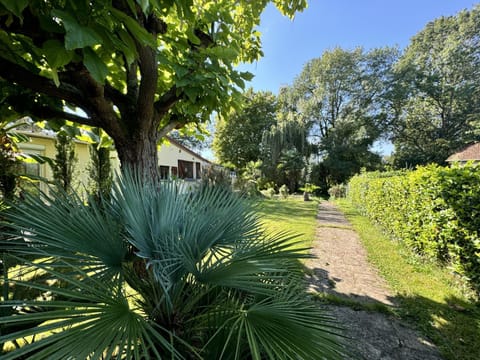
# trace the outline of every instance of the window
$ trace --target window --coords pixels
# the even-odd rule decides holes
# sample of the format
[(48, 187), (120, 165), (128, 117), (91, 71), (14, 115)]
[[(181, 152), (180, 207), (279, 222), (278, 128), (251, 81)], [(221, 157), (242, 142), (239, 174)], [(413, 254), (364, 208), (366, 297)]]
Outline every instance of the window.
[(193, 179), (193, 162), (188, 161), (178, 160), (178, 177), (182, 179)]
[[(44, 176), (44, 169), (45, 165), (43, 164), (32, 162), (21, 162), (21, 172), (23, 176), (21, 177), (19, 186), (23, 192), (28, 192), (34, 194), (39, 194), (40, 189), (44, 191), (46, 190), (46, 185), (38, 179)], [(23, 153), (31, 155), (44, 155), (43, 146), (28, 144), (21, 144), (20, 148)]]
[(172, 167), (171, 169), (171, 173), (172, 177), (177, 177), (178, 175), (178, 168), (176, 167)]
[(28, 163), (24, 162), (22, 163), (23, 169), (23, 173), (26, 175), (30, 176), (39, 177), (40, 175), (40, 164), (38, 163)]
[(196, 169), (196, 179), (201, 179), (201, 164), (198, 162), (195, 163)]
[(169, 167), (167, 166), (160, 166), (160, 178), (165, 180), (169, 178)]

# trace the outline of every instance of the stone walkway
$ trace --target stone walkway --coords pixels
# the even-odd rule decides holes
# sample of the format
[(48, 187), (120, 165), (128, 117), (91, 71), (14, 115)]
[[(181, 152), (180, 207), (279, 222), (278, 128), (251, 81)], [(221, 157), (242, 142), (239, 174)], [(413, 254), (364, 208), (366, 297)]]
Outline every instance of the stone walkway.
[[(366, 252), (358, 236), (342, 213), (338, 211), (333, 203), (323, 202), (319, 205), (317, 234), (312, 251), (316, 258), (308, 261), (306, 265), (310, 269), (311, 273), (308, 278), (311, 292), (325, 292), (362, 303), (373, 303), (378, 302), (390, 306), (395, 306), (395, 299), (393, 294), (386, 283), (373, 266), (368, 262)], [(358, 311), (348, 307), (327, 305), (327, 307), (340, 323), (345, 327), (352, 354), (346, 359), (399, 360), (437, 360), (442, 358), (435, 346), (407, 325), (392, 316), (376, 312)]]

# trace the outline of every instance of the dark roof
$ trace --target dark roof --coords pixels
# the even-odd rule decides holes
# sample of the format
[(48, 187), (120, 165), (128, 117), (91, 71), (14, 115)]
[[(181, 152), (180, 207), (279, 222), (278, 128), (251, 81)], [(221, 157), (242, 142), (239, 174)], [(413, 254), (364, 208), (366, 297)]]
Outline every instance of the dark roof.
[(460, 161), (471, 161), (475, 160), (479, 161), (480, 159), (480, 143), (475, 143), (470, 145), (455, 153), (446, 159), (447, 162)]

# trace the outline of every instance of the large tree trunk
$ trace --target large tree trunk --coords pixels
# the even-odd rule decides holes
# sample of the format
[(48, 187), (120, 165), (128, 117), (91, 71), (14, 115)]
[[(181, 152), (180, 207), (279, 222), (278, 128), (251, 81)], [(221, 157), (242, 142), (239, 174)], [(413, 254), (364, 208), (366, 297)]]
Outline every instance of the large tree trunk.
[(122, 172), (126, 169), (133, 169), (137, 170), (147, 178), (155, 181), (160, 179), (159, 173), (157, 148), (158, 134), (156, 131), (135, 131), (135, 133), (130, 136), (124, 141), (119, 141), (114, 139), (116, 148), (120, 162)]

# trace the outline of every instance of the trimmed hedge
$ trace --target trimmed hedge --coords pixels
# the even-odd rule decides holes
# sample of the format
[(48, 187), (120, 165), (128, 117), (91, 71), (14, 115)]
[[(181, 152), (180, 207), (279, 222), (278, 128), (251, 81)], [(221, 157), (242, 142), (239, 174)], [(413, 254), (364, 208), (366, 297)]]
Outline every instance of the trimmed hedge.
[(443, 263), (451, 265), (456, 272), (467, 278), (479, 294), (480, 292), (480, 166), (470, 165), (448, 168), (432, 165), (411, 171), (379, 173), (381, 172), (366, 173), (353, 177), (348, 184), (348, 198), (360, 211), (379, 224), (398, 240), (402, 241), (419, 254), (437, 259)]

